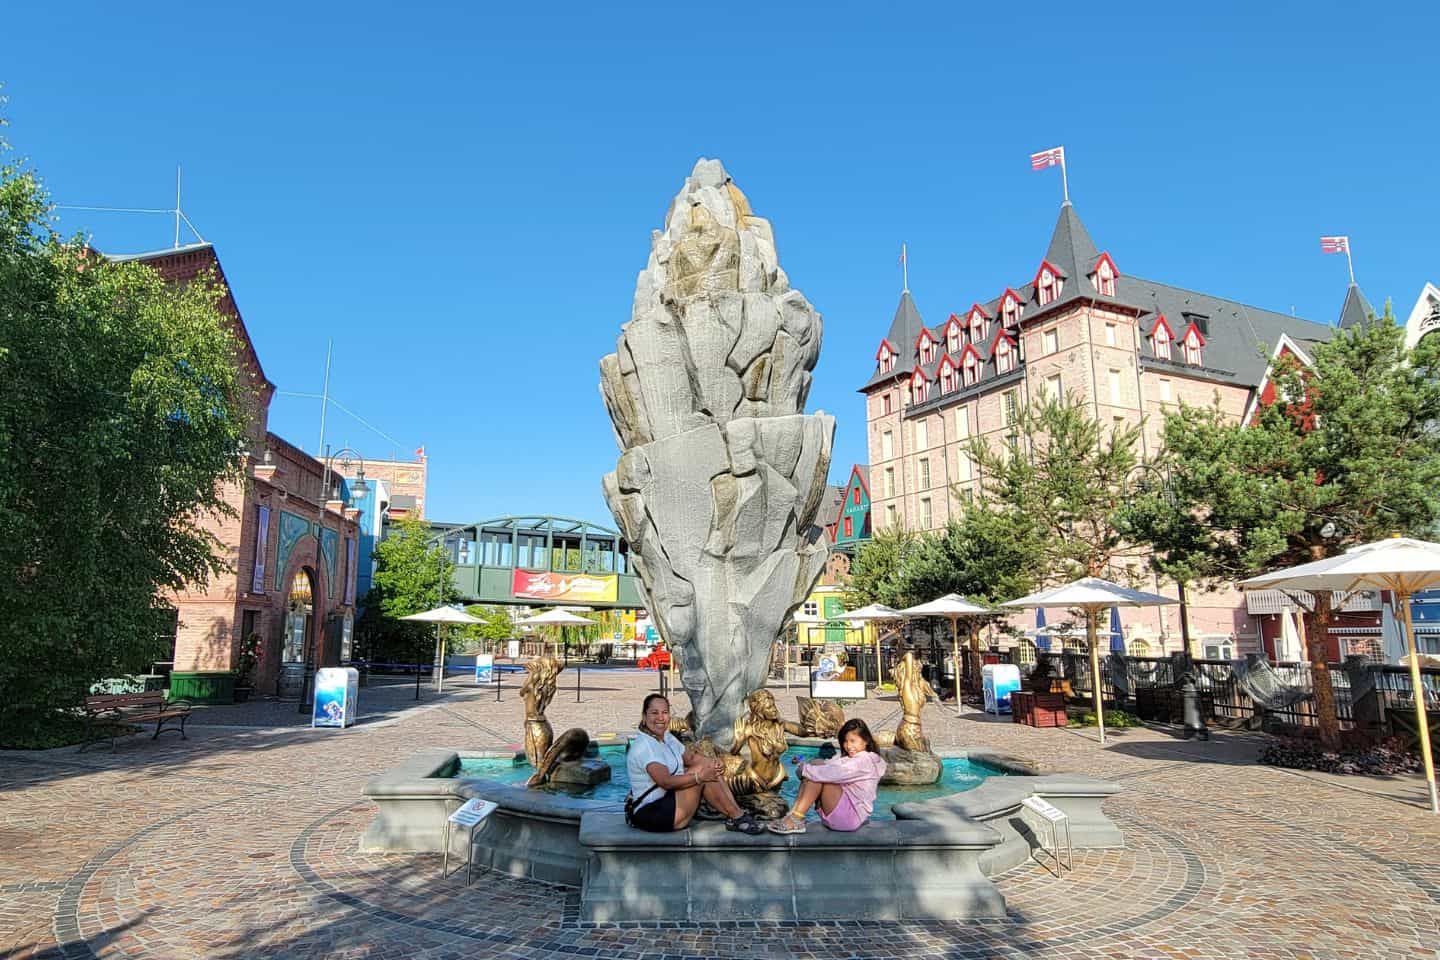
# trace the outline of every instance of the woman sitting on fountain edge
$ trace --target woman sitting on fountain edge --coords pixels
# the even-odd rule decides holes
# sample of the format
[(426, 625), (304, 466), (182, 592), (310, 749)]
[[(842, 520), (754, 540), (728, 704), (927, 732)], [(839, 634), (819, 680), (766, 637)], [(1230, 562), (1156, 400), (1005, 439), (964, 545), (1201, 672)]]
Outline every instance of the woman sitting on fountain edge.
[(632, 826), (652, 832), (668, 832), (684, 829), (694, 817), (702, 799), (726, 816), (726, 829), (758, 836), (765, 828), (741, 809), (723, 778), (723, 762), (689, 751), (669, 730), (670, 708), (668, 699), (660, 694), (650, 694), (644, 699), (639, 727), (642, 735), (631, 740), (626, 761), (634, 807), (629, 819)]

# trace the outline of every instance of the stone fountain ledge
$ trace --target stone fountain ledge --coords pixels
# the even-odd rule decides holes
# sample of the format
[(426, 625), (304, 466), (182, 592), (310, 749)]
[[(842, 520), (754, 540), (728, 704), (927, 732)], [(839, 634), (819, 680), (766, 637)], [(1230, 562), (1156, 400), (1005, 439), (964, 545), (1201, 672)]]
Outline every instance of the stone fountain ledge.
[[(720, 824), (700, 824), (675, 834), (648, 834), (626, 827), (618, 804), (558, 795), (483, 779), (454, 777), (464, 759), (512, 757), (514, 751), (429, 748), (369, 780), (364, 792), (380, 809), (360, 840), (364, 852), (442, 852), (446, 816), (469, 798), (479, 797), (499, 803), (499, 810), (475, 833), (475, 863), (512, 875), (595, 890), (594, 908), (583, 908), (591, 918), (619, 919), (616, 892), (628, 888), (626, 861), (649, 862), (653, 869), (670, 869), (658, 861), (691, 858), (698, 848), (736, 851), (747, 855), (707, 854), (709, 873), (671, 864), (688, 888), (664, 899), (640, 897), (636, 903), (656, 903), (666, 919), (694, 919), (711, 905), (740, 910), (743, 905), (711, 896), (708, 886), (727, 874), (734, 885), (761, 864), (746, 851), (804, 851), (820, 870), (878, 869), (900, 885), (912, 882), (892, 872), (902, 859), (920, 860), (935, 872), (936, 916), (954, 916), (944, 904), (963, 905), (969, 916), (992, 916), (988, 878), (1025, 861), (1032, 853), (1032, 835), (1020, 816), (1022, 800), (1040, 795), (1070, 815), (1075, 849), (1123, 848), (1123, 835), (1102, 811), (1102, 802), (1120, 790), (1115, 783), (1077, 774), (1037, 774), (1038, 764), (1010, 754), (982, 748), (941, 752), (942, 758), (966, 758), (1006, 770), (1012, 776), (992, 778), (973, 790), (935, 799), (893, 805), (896, 823), (876, 822), (853, 834), (835, 834), (815, 825), (804, 835), (747, 837), (725, 831)], [(771, 901), (812, 902), (802, 895), (816, 880), (810, 871), (765, 871), (777, 884), (765, 896)], [(941, 873), (958, 870), (970, 877), (970, 867), (960, 861), (973, 861), (972, 893), (958, 899)], [(466, 857), (464, 832), (456, 830), (451, 839), (451, 854)], [(833, 741), (791, 737), (792, 744), (812, 746)], [(869, 911), (879, 917), (889, 908), (879, 901)], [(601, 739), (601, 745), (619, 745), (628, 737)], [(637, 907), (637, 919), (660, 919)]]

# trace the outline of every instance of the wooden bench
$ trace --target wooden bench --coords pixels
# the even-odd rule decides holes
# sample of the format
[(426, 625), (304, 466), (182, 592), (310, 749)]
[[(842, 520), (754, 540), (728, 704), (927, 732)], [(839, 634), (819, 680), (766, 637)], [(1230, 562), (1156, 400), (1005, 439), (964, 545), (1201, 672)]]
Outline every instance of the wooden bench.
[[(154, 740), (171, 723), (170, 730), (179, 732), (183, 739), (187, 739), (184, 728), (191, 711), (191, 704), (185, 700), (166, 701), (163, 692), (157, 690), (138, 693), (89, 695), (84, 700), (86, 727), (85, 741), (80, 746), (81, 752), (92, 743), (105, 738), (93, 736), (96, 726), (102, 723), (111, 725), (109, 737), (113, 751), (117, 737), (124, 734), (122, 725), (155, 722)], [(175, 720), (179, 721), (178, 728), (172, 725)]]

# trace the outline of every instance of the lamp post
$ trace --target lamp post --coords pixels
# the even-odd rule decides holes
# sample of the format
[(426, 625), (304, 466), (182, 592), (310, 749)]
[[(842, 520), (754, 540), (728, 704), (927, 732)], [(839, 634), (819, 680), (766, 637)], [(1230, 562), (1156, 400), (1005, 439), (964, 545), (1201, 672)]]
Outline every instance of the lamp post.
[[(352, 448), (346, 447), (332, 454), (327, 444), (323, 462), (322, 481), (319, 508), (319, 518), (314, 530), (316, 549), (316, 560), (318, 565), (323, 553), (323, 533), (330, 495), (330, 478), (334, 461), (348, 462), (352, 459), (360, 461), (355, 479), (348, 485), (351, 498), (363, 498), (369, 491), (369, 486), (365, 479), (364, 461), (362, 456)], [(302, 688), (298, 711), (303, 714), (309, 709), (307, 702), (311, 694), (311, 687), (315, 644), (307, 644), (302, 683)], [(312, 599), (312, 605), (318, 605), (318, 597)], [(332, 586), (327, 579), (327, 590)], [(340, 595), (343, 603), (344, 595), (343, 590)], [(336, 498), (340, 499), (336, 490)]]

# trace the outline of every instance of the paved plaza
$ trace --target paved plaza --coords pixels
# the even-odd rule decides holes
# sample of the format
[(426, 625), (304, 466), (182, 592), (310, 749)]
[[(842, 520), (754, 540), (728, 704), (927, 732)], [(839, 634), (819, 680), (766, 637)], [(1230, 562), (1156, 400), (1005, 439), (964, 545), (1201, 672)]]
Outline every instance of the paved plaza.
[[(361, 795), (365, 780), (422, 747), (495, 748), (519, 742), (522, 706), (511, 679), (500, 697), (460, 681), (413, 702), (413, 683), (362, 689), (362, 721), (353, 729), (311, 731), (291, 703), (261, 703), (197, 710), (187, 740), (142, 736), (85, 751), (0, 752), (0, 956), (395, 958), (729, 957), (1440, 958), (1440, 819), (1425, 812), (1423, 781), (1300, 774), (1254, 765), (1257, 736), (1220, 734), (1209, 744), (1187, 743), (1160, 729), (1116, 731), (1103, 751), (1091, 731), (1033, 729), (939, 706), (927, 706), (923, 723), (938, 748), (988, 746), (1035, 758), (1047, 769), (1101, 775), (1125, 786), (1105, 809), (1127, 834), (1127, 849), (1077, 855), (1076, 871), (1060, 881), (1032, 862), (996, 878), (1010, 908), (1005, 920), (961, 923), (777, 923), (590, 925), (577, 921), (577, 891), (485, 872), (467, 889), (462, 871), (442, 881), (438, 855), (361, 855), (356, 843), (375, 809)], [(579, 724), (595, 734), (632, 727), (655, 674), (586, 668), (579, 704), (569, 670), (548, 713), (557, 731)], [(886, 696), (851, 709), (878, 728), (893, 727), (899, 703)], [(791, 715), (795, 701), (780, 687), (776, 697)]]

